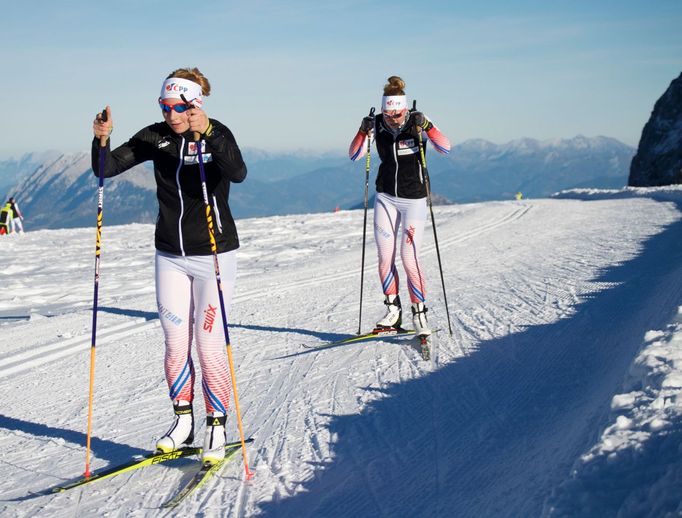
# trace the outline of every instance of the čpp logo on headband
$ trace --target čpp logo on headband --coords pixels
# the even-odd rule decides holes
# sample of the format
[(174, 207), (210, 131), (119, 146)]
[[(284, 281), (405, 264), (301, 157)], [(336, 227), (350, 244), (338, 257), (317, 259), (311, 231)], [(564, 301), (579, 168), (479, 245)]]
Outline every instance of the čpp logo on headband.
[(175, 92), (179, 94), (187, 93), (190, 89), (185, 86), (183, 86), (177, 83), (170, 83), (165, 86), (165, 90), (168, 92)]
[(401, 110), (407, 107), (406, 97), (403, 95), (398, 95), (394, 96), (382, 96), (382, 110), (384, 111)]

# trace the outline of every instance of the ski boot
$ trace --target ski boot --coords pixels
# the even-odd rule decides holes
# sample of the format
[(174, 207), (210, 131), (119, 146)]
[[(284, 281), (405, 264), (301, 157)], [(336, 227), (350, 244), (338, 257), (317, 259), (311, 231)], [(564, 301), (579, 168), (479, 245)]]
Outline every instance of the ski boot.
[(384, 303), (387, 307), (387, 314), (376, 323), (376, 329), (391, 328), (400, 328), (402, 321), (402, 309), (399, 295), (386, 295)]
[(215, 464), (220, 462), (224, 459), (225, 455), (226, 433), (225, 429), (226, 419), (226, 415), (219, 412), (212, 412), (207, 417), (207, 426), (202, 456), (202, 464)]
[(416, 336), (429, 336), (432, 332), (428, 325), (426, 314), (428, 310), (423, 303), (412, 304), (412, 308), (413, 322)]
[(190, 446), (194, 438), (193, 432), (194, 424), (192, 407), (192, 403), (187, 401), (178, 400), (174, 404), (175, 419), (171, 427), (166, 434), (157, 441), (156, 446), (157, 452), (167, 453), (183, 448), (181, 447)]

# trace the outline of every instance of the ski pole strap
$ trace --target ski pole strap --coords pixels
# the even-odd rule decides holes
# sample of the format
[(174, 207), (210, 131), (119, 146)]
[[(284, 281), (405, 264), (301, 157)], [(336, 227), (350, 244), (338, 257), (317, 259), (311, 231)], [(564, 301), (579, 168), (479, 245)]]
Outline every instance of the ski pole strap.
[(227, 416), (225, 415), (221, 415), (223, 416), (207, 416), (206, 418), (207, 426), (225, 426)]
[(176, 406), (174, 409), (174, 414), (177, 415), (191, 415), (193, 412), (193, 408), (191, 402), (189, 405), (185, 406)]

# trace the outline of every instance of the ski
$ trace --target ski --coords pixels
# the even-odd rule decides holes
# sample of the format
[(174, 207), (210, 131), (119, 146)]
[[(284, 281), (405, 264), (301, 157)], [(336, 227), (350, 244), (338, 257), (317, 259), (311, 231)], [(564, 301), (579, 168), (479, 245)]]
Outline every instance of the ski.
[[(104, 469), (87, 477), (82, 477), (67, 484), (63, 484), (55, 486), (41, 492), (40, 494), (49, 494), (62, 492), (94, 482), (108, 478), (127, 472), (177, 459), (201, 454), (203, 447), (187, 447), (167, 453), (155, 452), (140, 456), (135, 457), (131, 460), (119, 465)], [(226, 449), (240, 446), (240, 442), (226, 444)]]
[(424, 361), (429, 361), (431, 358), (431, 346), (430, 339), (429, 335), (418, 335), (416, 338), (419, 353)]
[(410, 335), (414, 334), (414, 330), (403, 329), (404, 328), (397, 328), (376, 328), (370, 332), (364, 334), (351, 336), (340, 340), (319, 344), (303, 344), (303, 347), (310, 349), (322, 349), (358, 342), (379, 338), (403, 335)]
[[(176, 506), (205, 483), (209, 479), (240, 450), (241, 446), (237, 444), (238, 445), (226, 446), (225, 458), (219, 462), (211, 464), (207, 463), (203, 464), (194, 474), (190, 480), (170, 499), (160, 506), (163, 508), (172, 508)], [(252, 442), (254, 439), (248, 439), (244, 442)]]

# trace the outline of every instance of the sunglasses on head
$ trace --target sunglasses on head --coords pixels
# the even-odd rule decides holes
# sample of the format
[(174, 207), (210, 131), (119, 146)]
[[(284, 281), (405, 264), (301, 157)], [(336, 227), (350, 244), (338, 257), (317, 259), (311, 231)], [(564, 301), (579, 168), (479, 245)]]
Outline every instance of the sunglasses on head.
[(404, 113), (402, 112), (400, 112), (393, 114), (392, 115), (384, 112), (382, 113), (384, 118), (393, 119), (397, 119), (401, 117)]
[(192, 105), (183, 103), (173, 104), (172, 105), (159, 100), (159, 105), (163, 112), (169, 113), (173, 110), (178, 113), (182, 113), (192, 108)]

